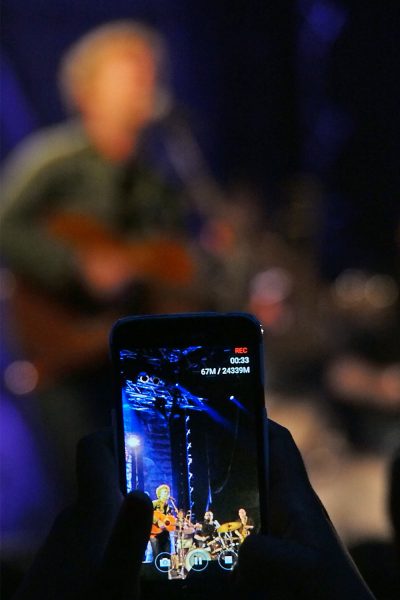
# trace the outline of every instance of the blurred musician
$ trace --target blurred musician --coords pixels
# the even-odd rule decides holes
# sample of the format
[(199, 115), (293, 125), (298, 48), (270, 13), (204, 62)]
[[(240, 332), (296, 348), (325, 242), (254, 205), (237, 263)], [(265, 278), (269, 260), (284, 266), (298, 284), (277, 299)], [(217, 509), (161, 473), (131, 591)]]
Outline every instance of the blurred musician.
[[(72, 491), (75, 481), (73, 466), (77, 441), (86, 434), (108, 423), (108, 401), (107, 342), (110, 326), (123, 309), (117, 303), (127, 304), (132, 312), (169, 312), (182, 310), (189, 288), (176, 282), (179, 292), (169, 283), (177, 272), (185, 279), (187, 263), (185, 253), (187, 246), (186, 209), (179, 194), (167, 184), (143, 154), (141, 142), (145, 131), (158, 117), (169, 94), (165, 80), (165, 51), (163, 41), (155, 30), (128, 20), (106, 24), (86, 34), (69, 49), (63, 58), (59, 75), (61, 91), (72, 117), (64, 122), (35, 133), (12, 154), (5, 169), (1, 215), (0, 248), (4, 261), (19, 278), (13, 306), (17, 312), (16, 324), (23, 351), (36, 368), (40, 389), (40, 410), (55, 448), (54, 461), (58, 473), (63, 465)], [(161, 294), (158, 288), (165, 287), (159, 276), (167, 280), (165, 293)], [(157, 244), (167, 239), (162, 252)], [(181, 240), (183, 253), (175, 252)]]

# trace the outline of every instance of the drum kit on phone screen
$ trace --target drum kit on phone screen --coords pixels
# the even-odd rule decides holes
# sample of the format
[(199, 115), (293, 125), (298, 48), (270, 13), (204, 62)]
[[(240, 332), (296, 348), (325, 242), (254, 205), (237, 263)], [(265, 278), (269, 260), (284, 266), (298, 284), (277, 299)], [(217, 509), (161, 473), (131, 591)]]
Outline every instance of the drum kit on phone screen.
[(169, 579), (185, 579), (190, 571), (204, 571), (212, 561), (217, 561), (222, 570), (231, 571), (237, 562), (239, 546), (254, 528), (253, 522), (247, 515), (245, 509), (239, 509), (239, 519), (221, 524), (215, 520), (212, 511), (207, 511), (201, 523), (192, 521), (192, 514), (189, 510), (186, 514), (181, 510), (177, 510), (176, 517), (171, 514), (164, 518), (165, 528), (169, 531), (171, 552), (164, 552), (155, 557), (155, 564), (157, 569), (168, 574)]

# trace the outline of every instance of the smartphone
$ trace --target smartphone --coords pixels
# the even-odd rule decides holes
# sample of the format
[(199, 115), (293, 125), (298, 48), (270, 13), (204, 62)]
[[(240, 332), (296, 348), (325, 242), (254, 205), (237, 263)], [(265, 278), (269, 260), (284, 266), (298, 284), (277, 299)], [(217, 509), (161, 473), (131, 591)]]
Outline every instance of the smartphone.
[(144, 579), (174, 584), (226, 577), (235, 568), (241, 543), (248, 535), (267, 530), (267, 509), (268, 463), (267, 422), (264, 395), (264, 360), (262, 327), (255, 317), (245, 313), (199, 313), (190, 314), (129, 317), (118, 320), (111, 333), (111, 351), (116, 383), (115, 423), (122, 492), (126, 493), (138, 489), (147, 493), (153, 502), (154, 512), (153, 524), (142, 570)]

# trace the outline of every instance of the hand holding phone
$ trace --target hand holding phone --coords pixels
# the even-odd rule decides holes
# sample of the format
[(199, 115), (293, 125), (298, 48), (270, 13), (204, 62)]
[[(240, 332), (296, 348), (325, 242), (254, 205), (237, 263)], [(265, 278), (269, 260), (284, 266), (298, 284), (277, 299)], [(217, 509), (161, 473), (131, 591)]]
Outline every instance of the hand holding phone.
[[(336, 598), (368, 600), (373, 597), (338, 539), (330, 521), (310, 484), (300, 455), (288, 432), (271, 422), (271, 475), (269, 499), (270, 534), (266, 535), (266, 417), (263, 398), (261, 332), (257, 323), (245, 315), (192, 315), (183, 317), (152, 318), (152, 326), (124, 327), (113, 339), (114, 362), (117, 367), (117, 391), (121, 479), (125, 490), (147, 485), (149, 473), (162, 474), (161, 482), (151, 495), (139, 491), (122, 501), (110, 436), (105, 431), (88, 437), (79, 445), (77, 466), (79, 494), (77, 504), (61, 514), (15, 597), (19, 600), (30, 598), (75, 598), (161, 600), (231, 598), (245, 600), (268, 597), (272, 600), (307, 598), (331, 599)], [(158, 389), (155, 420), (165, 419), (164, 430), (169, 431), (169, 421), (182, 421), (190, 407), (196, 406), (195, 417), (203, 414), (198, 424), (192, 419), (194, 433), (190, 447), (179, 446), (183, 453), (177, 464), (194, 468), (170, 474), (170, 479), (162, 470), (161, 460), (152, 471), (150, 462), (143, 460), (143, 473), (139, 453), (135, 451), (145, 439), (138, 435), (149, 430), (151, 442), (162, 442), (165, 436), (157, 437), (157, 427), (140, 430), (140, 413), (148, 413), (151, 399), (146, 391)], [(151, 532), (159, 524), (158, 544), (165, 544), (166, 553), (158, 559), (158, 568), (152, 560), (142, 565), (142, 558), (151, 552)], [(145, 373), (138, 367), (155, 370), (150, 387), (131, 386), (133, 376)], [(205, 461), (207, 478), (198, 491), (187, 489), (195, 475), (201, 478), (201, 466)], [(165, 383), (176, 377), (179, 394), (166, 395)], [(255, 491), (255, 505), (244, 502), (249, 489)], [(133, 419), (129, 422), (122, 411), (126, 401)], [(184, 499), (191, 496), (193, 503), (190, 509), (183, 510)], [(205, 433), (210, 460), (200, 443)], [(205, 512), (193, 510), (206, 497)], [(146, 577), (139, 596), (139, 572)], [(182, 430), (173, 428), (173, 446)], [(197, 353), (201, 356), (197, 368), (193, 369)], [(236, 367), (250, 366), (250, 370), (230, 370)], [(218, 378), (224, 368), (226, 379)], [(163, 374), (166, 380), (153, 380)], [(236, 359), (247, 356), (249, 361)]]
[(235, 588), (240, 599), (266, 598), (270, 600), (338, 600), (373, 600), (373, 596), (338, 536), (326, 511), (311, 485), (300, 453), (289, 431), (276, 423), (270, 421), (269, 430), (270, 454), (270, 532), (266, 535), (249, 536), (241, 546)]
[[(137, 592), (140, 565), (151, 527), (153, 507), (148, 497), (144, 494), (129, 496), (122, 502), (117, 479), (117, 465), (114, 458), (111, 432), (99, 432), (84, 439), (79, 446), (77, 458), (78, 484), (79, 493), (76, 505), (68, 509), (58, 517), (50, 534), (15, 596), (15, 600), (26, 600), (31, 598), (74, 600), (78, 598), (102, 600), (124, 600), (128, 597), (139, 600), (177, 600), (183, 597), (170, 580), (163, 587), (158, 580), (146, 596)], [(227, 598), (245, 600), (267, 597), (271, 600), (297, 600), (301, 598), (369, 600), (373, 597), (338, 540), (326, 514), (310, 485), (300, 454), (287, 430), (270, 421), (271, 473), (271, 535), (250, 535), (240, 548), (238, 567), (232, 574), (234, 589), (224, 586), (222, 595), (212, 577), (203, 587), (203, 595), (189, 592), (190, 599)], [(190, 514), (184, 515), (184, 522), (190, 523)]]

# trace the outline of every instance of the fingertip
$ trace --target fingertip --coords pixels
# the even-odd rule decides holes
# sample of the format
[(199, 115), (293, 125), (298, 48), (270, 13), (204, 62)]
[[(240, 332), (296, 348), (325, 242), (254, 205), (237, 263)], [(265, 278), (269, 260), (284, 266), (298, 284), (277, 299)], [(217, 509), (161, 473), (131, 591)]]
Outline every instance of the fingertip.
[(130, 522), (137, 532), (142, 532), (141, 535), (145, 535), (150, 532), (153, 515), (153, 506), (151, 500), (147, 494), (141, 491), (137, 490), (129, 493), (124, 499), (120, 511), (120, 517)]
[(127, 510), (132, 511), (140, 511), (144, 515), (149, 514), (152, 518), (153, 512), (153, 505), (151, 500), (147, 494), (138, 490), (136, 490), (129, 493), (124, 499), (123, 504)]
[[(249, 593), (243, 597), (250, 598), (260, 597), (254, 594), (262, 591), (271, 593), (279, 582), (278, 588), (287, 588), (286, 584), (290, 583), (291, 579), (288, 575), (293, 567), (289, 542), (275, 538), (269, 535), (250, 535), (243, 543), (240, 548), (236, 579), (239, 588)], [(276, 598), (282, 598), (286, 596), (277, 595)], [(293, 597), (291, 594), (286, 597)], [(275, 597), (274, 593), (271, 596)]]
[(269, 545), (270, 536), (258, 534), (256, 535), (249, 535), (243, 542), (240, 547), (239, 554), (239, 559), (241, 563), (250, 564), (254, 565), (254, 560), (260, 558), (258, 557), (264, 556)]
[(126, 501), (130, 504), (131, 503), (136, 505), (140, 505), (144, 508), (149, 508), (153, 512), (153, 507), (152, 502), (149, 496), (145, 492), (138, 490), (134, 490), (129, 493), (126, 497)]

